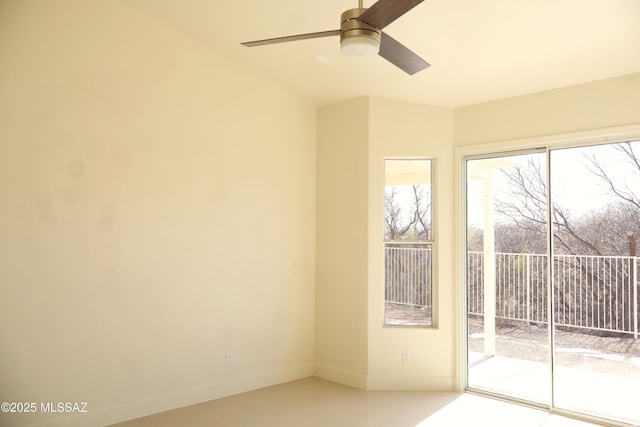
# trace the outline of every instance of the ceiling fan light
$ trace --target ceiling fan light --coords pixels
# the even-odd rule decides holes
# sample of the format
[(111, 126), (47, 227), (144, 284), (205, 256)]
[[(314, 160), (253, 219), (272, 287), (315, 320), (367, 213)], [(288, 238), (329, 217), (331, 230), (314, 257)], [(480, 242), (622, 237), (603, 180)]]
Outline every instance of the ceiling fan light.
[(357, 36), (353, 36), (346, 38), (341, 41), (341, 52), (346, 55), (350, 56), (361, 57), (373, 56), (379, 53), (380, 43), (377, 39), (364, 35), (359, 35)]

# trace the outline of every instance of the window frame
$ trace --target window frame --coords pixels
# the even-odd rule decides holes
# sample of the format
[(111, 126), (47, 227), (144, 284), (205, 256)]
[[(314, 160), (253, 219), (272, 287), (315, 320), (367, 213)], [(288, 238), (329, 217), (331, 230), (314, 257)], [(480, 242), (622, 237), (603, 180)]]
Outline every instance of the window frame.
[[(435, 182), (436, 160), (431, 157), (384, 157), (383, 162), (383, 228), (382, 235), (383, 267), (383, 328), (418, 328), (437, 329), (438, 311), (437, 307), (438, 295), (436, 283), (437, 271), (437, 229), (436, 200), (437, 191)], [(386, 205), (386, 189), (392, 186), (387, 186), (387, 161), (424, 161), (429, 163), (429, 178), (430, 226), (425, 239), (421, 240), (415, 239), (386, 239), (387, 227), (385, 219), (387, 210)], [(429, 248), (429, 275), (427, 284), (429, 288), (427, 292), (429, 296), (427, 303), (424, 307), (430, 307), (431, 311), (428, 317), (429, 323), (390, 323), (387, 311), (387, 249), (389, 245), (405, 245), (413, 247), (423, 246)]]

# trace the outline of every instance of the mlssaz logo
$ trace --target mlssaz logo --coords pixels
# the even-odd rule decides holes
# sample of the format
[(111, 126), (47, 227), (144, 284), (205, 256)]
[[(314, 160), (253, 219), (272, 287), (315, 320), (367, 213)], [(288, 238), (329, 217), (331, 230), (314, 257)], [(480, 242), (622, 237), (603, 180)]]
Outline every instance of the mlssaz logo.
[(41, 402), (41, 412), (54, 413), (87, 413), (87, 402)]

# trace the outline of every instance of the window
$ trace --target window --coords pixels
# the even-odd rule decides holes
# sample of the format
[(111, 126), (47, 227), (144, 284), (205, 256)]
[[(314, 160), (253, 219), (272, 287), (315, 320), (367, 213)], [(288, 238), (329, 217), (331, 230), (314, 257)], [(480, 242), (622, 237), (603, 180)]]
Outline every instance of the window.
[(431, 326), (433, 322), (432, 291), (433, 261), (432, 196), (432, 161), (423, 159), (406, 159), (402, 160), (388, 159), (385, 163), (384, 221), (385, 225), (384, 236), (385, 262), (385, 326)]

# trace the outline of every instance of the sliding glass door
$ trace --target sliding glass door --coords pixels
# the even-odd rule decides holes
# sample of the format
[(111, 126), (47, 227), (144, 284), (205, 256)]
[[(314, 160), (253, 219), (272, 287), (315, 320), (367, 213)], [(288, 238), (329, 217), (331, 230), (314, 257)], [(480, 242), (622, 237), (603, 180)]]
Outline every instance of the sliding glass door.
[(546, 259), (547, 249), (546, 226), (546, 168), (545, 153), (536, 152), (510, 156), (473, 159), (467, 160), (467, 287), (468, 383), (469, 387), (542, 404), (549, 404), (549, 345), (547, 324)]
[(467, 244), (466, 267), (467, 387), (471, 389), (525, 401), (559, 411), (568, 411), (623, 423), (640, 424), (640, 405), (636, 404), (636, 391), (640, 389), (640, 341), (638, 337), (638, 264), (636, 238), (640, 233), (640, 141), (613, 144), (479, 157), (466, 159), (466, 216)]
[(640, 232), (640, 141), (550, 151), (550, 163), (553, 212), (553, 232), (554, 334), (554, 405), (559, 408), (634, 424), (640, 423), (640, 406), (637, 401), (640, 388), (640, 341), (638, 337), (638, 277), (636, 239)]

